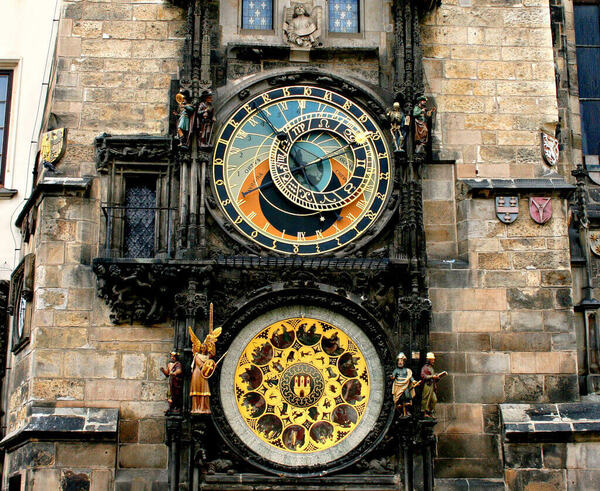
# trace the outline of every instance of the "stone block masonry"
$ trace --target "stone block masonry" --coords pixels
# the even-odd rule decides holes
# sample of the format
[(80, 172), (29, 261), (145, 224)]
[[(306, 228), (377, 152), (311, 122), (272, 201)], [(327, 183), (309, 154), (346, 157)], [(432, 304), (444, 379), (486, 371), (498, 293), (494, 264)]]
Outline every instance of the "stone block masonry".
[(505, 4), (484, 0), (475, 2), (446, 2), (425, 17), (422, 30), (427, 91), (432, 94), (432, 102), (439, 107), (435, 131), (440, 158), (456, 160), (456, 177), (539, 177), (544, 173), (539, 146), (539, 132), (542, 125), (558, 123), (549, 5), (538, 2), (513, 1)]

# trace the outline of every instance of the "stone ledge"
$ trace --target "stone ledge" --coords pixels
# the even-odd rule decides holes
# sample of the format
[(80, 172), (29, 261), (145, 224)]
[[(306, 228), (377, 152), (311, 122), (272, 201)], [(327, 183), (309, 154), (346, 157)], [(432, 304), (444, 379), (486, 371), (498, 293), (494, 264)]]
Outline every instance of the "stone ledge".
[(35, 438), (37, 440), (55, 440), (59, 439), (80, 440), (93, 440), (116, 441), (118, 429), (119, 409), (115, 408), (73, 407), (57, 407), (49, 405), (31, 404), (26, 407), (26, 415), (20, 428), (6, 435), (0, 443), (0, 448), (10, 449), (24, 441)]
[(93, 180), (93, 176), (85, 176), (83, 177), (45, 177), (38, 182), (17, 218), (15, 222), (16, 227), (20, 227), (23, 221), (31, 209), (38, 201), (41, 196), (49, 194), (62, 194), (66, 192), (76, 192), (85, 193), (90, 187)]
[(500, 404), (500, 410), (502, 425), (502, 432), (504, 440), (510, 442), (557, 442), (580, 441), (600, 437), (600, 404), (587, 402), (580, 403), (538, 404)]
[(533, 178), (499, 179), (491, 178), (469, 179), (458, 179), (458, 186), (462, 187), (466, 194), (470, 194), (476, 197), (487, 197), (491, 195), (504, 194), (517, 194), (535, 192), (542, 192), (548, 194), (557, 195), (561, 197), (567, 197), (576, 190), (576, 186), (570, 184), (561, 177), (552, 177), (550, 178)]
[(504, 491), (506, 487), (503, 479), (465, 478), (443, 478), (441, 479), (435, 479), (435, 489), (438, 491), (463, 490), (500, 490)]

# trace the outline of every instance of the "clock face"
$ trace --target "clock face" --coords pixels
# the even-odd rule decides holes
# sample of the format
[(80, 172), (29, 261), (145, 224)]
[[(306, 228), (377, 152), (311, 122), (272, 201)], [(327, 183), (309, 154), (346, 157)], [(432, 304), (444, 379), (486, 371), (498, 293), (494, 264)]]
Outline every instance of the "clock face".
[(360, 237), (375, 221), (383, 210), (391, 188), (391, 162), (385, 136), (371, 116), (355, 103), (336, 92), (312, 86), (298, 85), (276, 88), (255, 97), (234, 112), (223, 128), (216, 143), (213, 164), (213, 182), (216, 195), (223, 211), (241, 234), (266, 248), (282, 253), (308, 255), (333, 251)]
[(324, 465), (347, 453), (357, 446), (372, 429), (381, 409), (383, 372), (375, 349), (363, 331), (349, 319), (323, 308), (293, 306), (279, 308), (252, 321), (234, 340), (224, 361), (220, 383), (221, 402), (228, 421), (234, 431), (245, 444), (267, 459), (290, 468), (311, 465)]

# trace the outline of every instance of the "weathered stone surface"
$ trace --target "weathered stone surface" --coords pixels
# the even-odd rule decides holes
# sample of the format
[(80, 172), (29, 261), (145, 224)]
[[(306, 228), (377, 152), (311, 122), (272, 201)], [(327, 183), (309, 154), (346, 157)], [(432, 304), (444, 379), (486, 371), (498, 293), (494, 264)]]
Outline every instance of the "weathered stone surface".
[(505, 351), (550, 351), (551, 343), (551, 335), (546, 333), (536, 333), (533, 335), (526, 333), (492, 333), (491, 336), (493, 350)]
[(542, 444), (525, 444), (504, 444), (503, 448), (504, 452), (504, 461), (505, 467), (512, 468), (542, 468)]
[(32, 398), (39, 400), (83, 400), (84, 396), (84, 382), (79, 380), (63, 379), (37, 379), (33, 381), (32, 392)]
[(444, 430), (445, 433), (462, 433), (477, 434), (483, 432), (483, 418), (482, 405), (478, 404), (453, 404), (448, 407), (446, 413), (446, 426)]
[(551, 309), (553, 306), (553, 298), (552, 291), (547, 289), (520, 289), (512, 288), (507, 291), (508, 304), (510, 309), (518, 310), (533, 309), (539, 310), (544, 309)]
[(73, 378), (116, 378), (118, 371), (118, 353), (100, 353), (90, 350), (78, 350), (65, 353), (65, 376)]
[(568, 402), (577, 400), (579, 393), (578, 384), (576, 375), (563, 375), (551, 376), (545, 376), (545, 382), (548, 399), (553, 402)]
[(125, 444), (120, 446), (119, 451), (119, 466), (125, 468), (164, 468), (167, 464), (167, 447), (163, 444)]
[(454, 378), (455, 402), (472, 403), (496, 403), (504, 401), (505, 397), (504, 392), (504, 375), (456, 375)]
[(99, 379), (97, 380), (88, 380), (85, 384), (85, 390), (86, 400), (107, 401), (115, 401), (138, 400), (141, 389), (141, 382), (129, 380), (118, 380), (120, 381)]
[(505, 373), (509, 372), (509, 355), (501, 353), (472, 353), (467, 355), (467, 372), (474, 373)]
[(567, 454), (567, 443), (544, 443), (542, 446), (543, 466), (546, 468), (561, 469), (566, 468)]
[(541, 402), (544, 398), (544, 377), (537, 375), (510, 375), (506, 377), (505, 384), (506, 402)]
[(564, 471), (552, 470), (533, 470), (507, 469), (505, 472), (506, 481), (509, 489), (529, 489), (543, 491), (552, 491), (565, 489), (565, 475)]
[(510, 313), (511, 329), (515, 331), (541, 331), (544, 329), (543, 318), (543, 312), (527, 311), (514, 311)]
[(163, 419), (146, 419), (140, 421), (139, 428), (139, 443), (164, 443), (165, 439), (165, 423)]
[(61, 466), (80, 468), (99, 467), (113, 467), (116, 457), (116, 445), (111, 443), (110, 444), (98, 443), (58, 443), (56, 448), (57, 464)]
[(147, 358), (145, 354), (141, 353), (128, 353), (122, 355), (121, 372), (121, 377), (125, 379), (144, 379), (146, 376), (146, 366)]

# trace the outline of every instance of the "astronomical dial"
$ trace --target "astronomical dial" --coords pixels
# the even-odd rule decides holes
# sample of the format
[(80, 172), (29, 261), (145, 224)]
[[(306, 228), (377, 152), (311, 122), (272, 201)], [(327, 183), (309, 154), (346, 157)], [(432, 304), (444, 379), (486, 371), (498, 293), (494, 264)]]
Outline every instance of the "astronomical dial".
[(216, 143), (213, 164), (213, 182), (216, 195), (224, 213), (242, 235), (267, 248), (281, 253), (307, 255), (331, 252), (362, 236), (381, 214), (391, 189), (391, 162), (385, 136), (371, 116), (355, 103), (338, 93), (317, 87), (298, 85), (273, 89), (255, 97), (234, 112), (222, 129)]
[(381, 409), (383, 374), (379, 359), (367, 335), (353, 322), (341, 315), (319, 307), (291, 306), (276, 309), (254, 320), (243, 329), (231, 345), (223, 365), (220, 386), (221, 401), (228, 423), (240, 439), (261, 456), (290, 468), (312, 465), (326, 465), (355, 448), (372, 430)]

